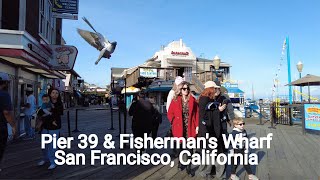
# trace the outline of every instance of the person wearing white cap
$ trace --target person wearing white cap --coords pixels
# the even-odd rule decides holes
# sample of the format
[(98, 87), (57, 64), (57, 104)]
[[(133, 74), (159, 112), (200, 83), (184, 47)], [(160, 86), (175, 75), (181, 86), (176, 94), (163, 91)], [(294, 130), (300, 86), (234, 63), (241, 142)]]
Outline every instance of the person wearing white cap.
[[(218, 140), (218, 145), (217, 149), (221, 149), (222, 149), (223, 144), (221, 142), (221, 124), (219, 116), (220, 112), (224, 110), (226, 107), (226, 105), (215, 104), (214, 101), (216, 92), (217, 92), (220, 87), (221, 86), (217, 86), (215, 82), (211, 81), (207, 81), (204, 85), (205, 87), (204, 91), (200, 94), (199, 101), (199, 128), (198, 137), (206, 137), (207, 132), (211, 137), (216, 137)], [(204, 178), (211, 178), (215, 174), (214, 169), (212, 164), (208, 164), (206, 165), (200, 165), (199, 170), (198, 168), (199, 174), (200, 176)], [(220, 151), (218, 150), (218, 154), (221, 150)], [(221, 168), (217, 168), (215, 169), (219, 169)]]
[(169, 109), (169, 107), (174, 96), (180, 94), (181, 88), (180, 84), (185, 80), (180, 76), (178, 76), (175, 78), (175, 82), (173, 83), (173, 87), (170, 91), (167, 97), (166, 108), (167, 112)]
[[(15, 137), (16, 133), (16, 125), (14, 120), (13, 111), (11, 100), (11, 98), (9, 94), (6, 90), (8, 86), (9, 78), (8, 74), (1, 72), (0, 73), (0, 165), (2, 160), (6, 145), (8, 137), (8, 133), (7, 122), (11, 125), (13, 137)], [(0, 166), (0, 171), (1, 171), (1, 167)]]
[(33, 127), (31, 125), (32, 116), (36, 111), (36, 100), (34, 95), (33, 94), (33, 89), (30, 87), (29, 86), (26, 90), (27, 100), (26, 99), (26, 104), (24, 105), (25, 109), (24, 108), (25, 117), (24, 124), (26, 135), (25, 140), (34, 139), (35, 137), (35, 131)]

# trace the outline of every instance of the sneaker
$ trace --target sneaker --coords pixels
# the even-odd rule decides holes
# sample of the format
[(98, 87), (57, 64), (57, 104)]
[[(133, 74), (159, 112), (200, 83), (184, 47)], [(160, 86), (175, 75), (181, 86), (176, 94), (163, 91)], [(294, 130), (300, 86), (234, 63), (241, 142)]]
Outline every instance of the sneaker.
[(260, 180), (254, 175), (249, 175), (249, 180)]
[(233, 180), (240, 180), (240, 178), (239, 177), (235, 175), (231, 175), (230, 179)]
[(50, 170), (55, 169), (57, 165), (55, 164), (51, 164), (48, 168), (48, 170)]
[(39, 166), (43, 166), (46, 162), (47, 161), (41, 160), (40, 163), (39, 161), (37, 165)]

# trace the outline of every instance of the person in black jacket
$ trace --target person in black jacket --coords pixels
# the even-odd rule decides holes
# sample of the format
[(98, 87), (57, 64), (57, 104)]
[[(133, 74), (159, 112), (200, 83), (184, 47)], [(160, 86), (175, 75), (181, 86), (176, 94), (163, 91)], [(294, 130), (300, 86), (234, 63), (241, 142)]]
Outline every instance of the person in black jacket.
[[(220, 116), (220, 111), (223, 111), (226, 107), (226, 105), (222, 105), (214, 103), (215, 93), (216, 93), (216, 89), (221, 87), (216, 85), (213, 81), (209, 81), (205, 83), (205, 88), (203, 92), (201, 94), (199, 98), (199, 128), (198, 137), (205, 137), (207, 132), (208, 134), (209, 132), (210, 137), (215, 137), (218, 139), (218, 153), (222, 151), (220, 149), (222, 149), (223, 143), (221, 143), (222, 138), (221, 133), (222, 135)], [(215, 174), (216, 174), (215, 170), (213, 165), (200, 165), (199, 170), (198, 169), (200, 177), (209, 178)]]
[[(227, 93), (227, 91), (224, 92), (223, 93), (221, 88), (218, 88), (216, 94), (215, 101), (220, 104), (226, 104), (227, 107), (226, 108), (224, 111), (220, 112), (220, 115), (222, 127), (222, 134), (224, 134), (228, 137), (227, 124), (231, 127), (231, 120), (235, 118), (234, 111), (234, 109), (231, 101)], [(216, 85), (219, 86), (220, 86), (220, 82), (219, 81), (215, 81)], [(225, 152), (227, 152), (227, 149), (225, 149)]]
[[(135, 138), (138, 137), (143, 137), (145, 133), (150, 134), (151, 132), (155, 110), (153, 106), (149, 100), (145, 98), (145, 94), (144, 92), (140, 92), (138, 96), (138, 100), (137, 101), (133, 101), (129, 109), (129, 115), (132, 116), (132, 131)], [(140, 150), (144, 151), (144, 148)]]
[[(242, 137), (247, 137), (247, 133), (244, 127), (245, 124), (242, 118), (237, 117), (237, 118), (234, 119), (233, 122), (234, 127), (232, 133), (233, 139), (235, 139), (237, 134), (242, 135)], [(236, 147), (231, 149), (231, 153), (236, 154), (241, 153), (243, 156), (244, 159), (245, 150), (246, 150), (244, 146), (241, 147), (240, 144), (244, 145), (244, 142), (237, 142), (237, 143)], [(237, 164), (234, 163), (234, 159), (232, 156), (231, 161), (231, 175), (230, 179), (235, 180), (239, 180), (239, 176), (238, 178), (236, 175)], [(258, 178), (254, 175), (253, 174), (250, 164), (246, 164), (248, 165), (243, 165), (248, 175), (249, 180), (258, 180)], [(243, 162), (245, 162), (244, 160), (243, 158)]]
[[(61, 117), (63, 114), (63, 106), (60, 95), (59, 91), (56, 89), (50, 89), (48, 95), (49, 93), (51, 104), (52, 102), (52, 114), (50, 118), (48, 117), (43, 123), (43, 128), (41, 132), (41, 134), (50, 134), (51, 136), (56, 135), (56, 140), (57, 138), (58, 140), (61, 127)], [(49, 170), (57, 168), (56, 167), (56, 165), (54, 161), (55, 159), (55, 155), (56, 149), (54, 148), (52, 143), (46, 145), (45, 149), (42, 149), (43, 157), (43, 159), (37, 164), (40, 166), (44, 165), (46, 162), (50, 162), (50, 166), (48, 168)], [(52, 122), (55, 121), (56, 125)]]

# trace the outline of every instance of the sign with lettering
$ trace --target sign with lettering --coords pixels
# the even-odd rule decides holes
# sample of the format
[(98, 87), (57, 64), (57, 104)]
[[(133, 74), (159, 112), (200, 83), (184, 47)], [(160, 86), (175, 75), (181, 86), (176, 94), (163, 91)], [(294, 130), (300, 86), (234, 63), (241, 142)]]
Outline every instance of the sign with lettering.
[(152, 78), (157, 77), (157, 69), (142, 68), (138, 69), (140, 70), (140, 76), (145, 77)]
[(316, 130), (320, 130), (320, 104), (304, 104), (304, 109), (305, 115), (304, 113), (305, 119), (305, 128), (308, 129)]
[(77, 48), (73, 46), (61, 45), (50, 45), (50, 46), (53, 51), (53, 56), (49, 63), (51, 66), (51, 68), (49, 69), (56, 70), (63, 70), (68, 71), (73, 69), (78, 52)]
[(52, 11), (54, 19), (55, 18), (72, 19), (78, 19), (78, 15), (77, 17), (78, 12), (79, 2), (78, 0), (53, 0), (53, 6)]
[(181, 52), (171, 51), (171, 54), (174, 55), (187, 56), (189, 55), (189, 52)]
[(224, 86), (226, 88), (238, 88), (238, 84), (227, 82), (226, 82), (223, 84), (221, 85)]

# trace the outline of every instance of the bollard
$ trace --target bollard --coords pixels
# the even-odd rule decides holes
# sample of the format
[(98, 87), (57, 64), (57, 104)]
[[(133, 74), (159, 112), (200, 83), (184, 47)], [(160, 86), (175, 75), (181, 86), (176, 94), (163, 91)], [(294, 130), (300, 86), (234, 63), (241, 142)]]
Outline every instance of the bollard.
[(110, 105), (111, 119), (111, 127), (107, 130), (114, 130), (113, 123), (113, 112), (112, 105)]
[(76, 125), (75, 130), (72, 131), (75, 132), (80, 132), (78, 129), (78, 109), (76, 109), (76, 115), (75, 119), (76, 117), (75, 122), (75, 127)]
[(68, 109), (67, 114), (68, 128), (68, 136), (71, 137), (70, 123), (70, 112)]

